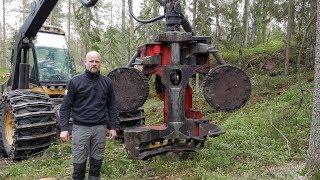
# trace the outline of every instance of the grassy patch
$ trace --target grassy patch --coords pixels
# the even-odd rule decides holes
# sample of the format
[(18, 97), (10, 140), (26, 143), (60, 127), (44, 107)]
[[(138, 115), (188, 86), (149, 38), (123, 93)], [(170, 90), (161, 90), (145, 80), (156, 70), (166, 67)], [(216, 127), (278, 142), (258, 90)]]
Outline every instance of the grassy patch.
[(71, 169), (71, 147), (69, 143), (63, 144), (54, 145), (45, 151), (42, 155), (35, 157), (31, 158), (27, 160), (15, 163), (11, 163), (7, 166), (1, 168), (0, 175), (0, 179), (32, 179), (48, 177), (65, 178), (70, 177)]
[[(282, 52), (284, 48), (284, 41), (280, 39), (275, 39), (269, 41), (265, 43), (263, 43), (253, 47), (249, 47), (244, 49), (243, 52), (244, 59), (247, 61), (258, 61), (258, 62), (264, 59), (266, 55), (272, 55), (277, 54)], [(227, 61), (235, 64), (237, 61), (239, 57), (239, 48), (241, 47), (231, 48), (226, 49), (222, 49), (222, 54), (223, 56)], [(256, 62), (250, 62), (253, 63), (258, 63)]]

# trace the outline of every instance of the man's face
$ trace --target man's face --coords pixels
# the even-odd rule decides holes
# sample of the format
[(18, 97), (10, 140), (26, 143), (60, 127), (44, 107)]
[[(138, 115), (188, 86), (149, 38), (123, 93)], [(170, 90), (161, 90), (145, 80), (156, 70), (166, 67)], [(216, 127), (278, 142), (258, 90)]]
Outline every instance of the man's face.
[(92, 73), (95, 73), (99, 71), (101, 66), (101, 58), (99, 54), (88, 54), (86, 57), (85, 63), (83, 64), (85, 64), (85, 68)]

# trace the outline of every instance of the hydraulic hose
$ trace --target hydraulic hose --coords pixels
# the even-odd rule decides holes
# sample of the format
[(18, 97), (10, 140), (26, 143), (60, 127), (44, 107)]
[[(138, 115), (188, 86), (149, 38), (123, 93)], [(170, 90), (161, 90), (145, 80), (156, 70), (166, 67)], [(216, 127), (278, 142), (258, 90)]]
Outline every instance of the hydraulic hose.
[[(129, 10), (130, 15), (138, 22), (145, 24), (154, 22), (164, 18), (165, 16), (166, 15), (162, 15), (152, 19), (148, 20), (143, 20), (138, 18), (133, 14), (132, 5), (132, 0), (128, 0)], [(161, 4), (162, 1), (160, 0), (157, 1)]]
[(187, 32), (191, 32), (192, 34), (193, 35), (194, 35), (191, 25), (187, 18), (185, 18), (183, 14), (180, 14), (181, 18), (182, 18), (181, 23), (183, 29)]

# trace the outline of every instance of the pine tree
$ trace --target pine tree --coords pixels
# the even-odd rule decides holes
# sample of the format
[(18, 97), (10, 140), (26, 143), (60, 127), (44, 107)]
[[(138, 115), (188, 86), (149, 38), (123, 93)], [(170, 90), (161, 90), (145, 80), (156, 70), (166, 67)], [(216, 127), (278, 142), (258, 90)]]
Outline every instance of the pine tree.
[(320, 7), (320, 1), (318, 1), (317, 22), (317, 32), (316, 41), (315, 62), (315, 81), (314, 96), (313, 105), (312, 118), (310, 134), (309, 145), (308, 151), (307, 162), (308, 174), (315, 177), (316, 180), (316, 174), (319, 179), (320, 169)]
[(291, 42), (293, 30), (294, 16), (294, 0), (289, 0), (287, 22), (287, 29), (286, 42), (285, 59), (285, 70), (284, 68), (285, 75), (288, 75), (289, 73), (289, 64), (290, 60)]

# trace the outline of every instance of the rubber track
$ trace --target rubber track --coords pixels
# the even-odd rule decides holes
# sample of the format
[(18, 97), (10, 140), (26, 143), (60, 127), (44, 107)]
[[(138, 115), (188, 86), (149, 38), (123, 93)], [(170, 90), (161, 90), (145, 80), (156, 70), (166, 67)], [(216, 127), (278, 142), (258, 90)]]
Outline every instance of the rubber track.
[(7, 98), (6, 102), (12, 109), (14, 117), (14, 128), (15, 134), (11, 152), (6, 154), (14, 160), (19, 160), (28, 158), (30, 156), (40, 152), (49, 147), (53, 142), (55, 138), (56, 134), (56, 119), (54, 110), (53, 105), (50, 100), (46, 95), (38, 93), (31, 92), (30, 90), (14, 90), (16, 91), (9, 92)]

